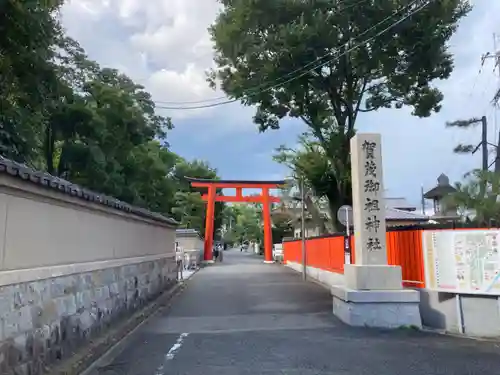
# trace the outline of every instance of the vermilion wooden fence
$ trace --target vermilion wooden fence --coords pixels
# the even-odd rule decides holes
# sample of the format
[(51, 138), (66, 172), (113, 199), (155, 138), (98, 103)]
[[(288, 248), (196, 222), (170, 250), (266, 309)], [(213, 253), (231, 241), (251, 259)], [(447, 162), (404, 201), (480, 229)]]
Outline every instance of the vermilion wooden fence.
[[(387, 251), (388, 263), (392, 265), (401, 265), (404, 285), (419, 288), (425, 287), (424, 268), (422, 246), (422, 229), (412, 230), (393, 231), (387, 232)], [(306, 242), (306, 258), (307, 266), (318, 268), (324, 270), (343, 274), (345, 257), (344, 252), (343, 236), (330, 236), (308, 239)], [(302, 249), (300, 240), (288, 241), (283, 243), (284, 259), (285, 262), (291, 262), (302, 263)], [(352, 255), (351, 262), (355, 263), (354, 252), (354, 238), (351, 236), (351, 243)]]

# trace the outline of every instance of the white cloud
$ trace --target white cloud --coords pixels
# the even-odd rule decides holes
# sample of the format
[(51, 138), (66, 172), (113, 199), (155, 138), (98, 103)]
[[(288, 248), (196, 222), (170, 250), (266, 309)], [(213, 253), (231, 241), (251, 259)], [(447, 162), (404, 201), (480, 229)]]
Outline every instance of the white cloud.
[[(157, 101), (176, 102), (197, 101), (222, 96), (223, 93), (211, 91), (205, 81), (205, 71), (212, 66), (211, 42), (206, 28), (214, 21), (220, 5), (214, 0), (71, 0), (63, 8), (63, 20), (70, 34), (80, 41), (91, 57), (103, 64), (117, 67), (145, 86)], [(411, 116), (408, 110), (378, 112), (362, 116), (358, 125), (359, 129), (381, 132), (383, 136), (386, 185), (392, 195), (418, 197), (421, 184), (428, 188), (434, 186), (436, 177), (442, 172), (449, 174), (452, 181), (458, 179), (463, 173), (479, 165), (478, 154), (473, 157), (455, 155), (450, 151), (459, 140), (469, 143), (479, 142), (479, 130), (462, 131), (445, 129), (444, 122), (460, 118), (487, 115), (490, 123), (490, 141), (496, 141), (493, 111), (488, 103), (498, 84), (492, 73), (492, 61), (486, 61), (482, 74), (478, 75), (481, 55), (493, 49), (492, 32), (500, 32), (497, 19), (500, 12), (500, 0), (476, 0), (473, 12), (462, 22), (450, 45), (457, 64), (451, 79), (438, 83), (445, 96), (442, 112), (427, 119), (417, 119)], [(224, 106), (193, 111), (161, 111), (175, 120), (191, 118), (197, 127), (194, 137), (213, 139), (229, 132), (245, 130), (248, 137), (258, 137), (265, 143), (265, 136), (250, 134), (257, 133), (251, 119), (252, 109), (232, 104)], [(285, 126), (291, 132), (290, 123)]]
[[(154, 86), (159, 96), (154, 99), (166, 101), (185, 101), (198, 100), (203, 93), (203, 99), (222, 95), (210, 91), (205, 82), (205, 71), (212, 66), (211, 44), (207, 29), (215, 17), (219, 6), (216, 0), (150, 0), (146, 1), (134, 0), (72, 0), (63, 7), (63, 20), (70, 34), (80, 41), (93, 57), (108, 64), (122, 68), (136, 79), (147, 82)], [(170, 86), (170, 89), (158, 90), (159, 85)], [(200, 91), (201, 83), (205, 87)], [(98, 48), (104, 44), (106, 48)], [(149, 66), (145, 67), (145, 59)]]
[[(80, 40), (86, 49), (101, 62), (117, 67), (148, 87), (156, 101), (177, 102), (185, 102), (196, 101), (224, 96), (221, 92), (215, 92), (209, 89), (205, 79), (205, 71), (212, 66), (211, 43), (207, 29), (214, 20), (221, 6), (216, 0), (74, 0), (68, 2), (63, 9), (63, 18), (71, 35)], [(497, 14), (500, 2), (477, 1), (477, 8), (463, 24), (452, 41), (453, 50), (458, 55), (457, 68), (452, 79), (441, 85), (446, 95), (445, 107), (451, 105), (462, 109), (468, 107), (460, 104), (470, 101), (462, 95), (470, 86), (479, 65), (470, 63), (479, 61), (479, 51), (485, 52), (491, 45), (491, 33), (496, 26), (496, 18), (492, 15)], [(175, 117), (182, 118), (218, 114), (227, 114), (225, 106), (223, 110), (218, 109), (167, 112)], [(233, 114), (234, 107), (228, 111)]]
[[(160, 101), (158, 105), (173, 107), (179, 106), (178, 102), (187, 102), (194, 101), (195, 103), (189, 106), (203, 106), (204, 103), (196, 104), (196, 101), (204, 100), (215, 94), (208, 86), (205, 77), (194, 67), (196, 65), (189, 63), (184, 71), (180, 72), (163, 69), (152, 73), (148, 79), (146, 85), (154, 98), (174, 98), (165, 102)], [(179, 111), (178, 116), (191, 116), (195, 115), (200, 116), (206, 115), (210, 108), (203, 108), (201, 109), (186, 111)]]
[(464, 173), (481, 165), (479, 152), (474, 155), (456, 155), (451, 150), (459, 143), (480, 143), (480, 126), (467, 130), (446, 128), (445, 123), (449, 121), (486, 115), (489, 123), (489, 141), (493, 143), (498, 139), (497, 134), (500, 126), (495, 126), (495, 109), (489, 104), (498, 85), (498, 80), (493, 72), (494, 63), (491, 59), (486, 61), (480, 75), (481, 56), (487, 52), (493, 52), (493, 32), (500, 32), (496, 16), (500, 13), (500, 2), (478, 1), (475, 8), (466, 19), (462, 21), (457, 32), (452, 38), (450, 46), (455, 58), (455, 69), (449, 80), (436, 82), (444, 95), (443, 107), (441, 112), (425, 119), (420, 119), (410, 116), (410, 109), (394, 110), (386, 110), (361, 116), (358, 127), (363, 131), (382, 132), (384, 152), (384, 179), (391, 195), (411, 197), (414, 203), (418, 202), (420, 186), (424, 185), (426, 191), (436, 185), (436, 177), (442, 173), (449, 175), (451, 182), (460, 180)]
[[(63, 8), (63, 21), (67, 28), (69, 34), (77, 39), (89, 53), (90, 57), (105, 65), (116, 67), (146, 87), (160, 107), (179, 107), (176, 103), (197, 102), (186, 106), (205, 106), (226, 99), (204, 102), (213, 98), (225, 98), (224, 92), (211, 90), (206, 81), (206, 71), (213, 66), (212, 55), (212, 43), (209, 36), (208, 27), (214, 20), (220, 6), (216, 0), (150, 0), (146, 1), (134, 0), (71, 0)], [(236, 103), (217, 107), (211, 107), (193, 110), (158, 109), (160, 114), (171, 117), (174, 121), (189, 118), (199, 119), (204, 118), (209, 122), (216, 124), (216, 129), (206, 136), (213, 136), (225, 132), (253, 131), (255, 127), (251, 119), (253, 109), (243, 108)]]

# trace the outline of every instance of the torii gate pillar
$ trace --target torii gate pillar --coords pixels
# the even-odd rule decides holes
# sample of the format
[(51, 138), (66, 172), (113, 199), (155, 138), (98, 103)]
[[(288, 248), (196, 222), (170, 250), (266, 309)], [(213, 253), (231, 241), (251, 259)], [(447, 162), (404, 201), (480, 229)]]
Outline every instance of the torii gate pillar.
[[(202, 199), (207, 202), (205, 230), (204, 251), (204, 261), (208, 263), (213, 262), (213, 253), (212, 253), (214, 229), (215, 202), (234, 202), (261, 203), (263, 207), (264, 255), (264, 263), (273, 263), (272, 251), (273, 245), (272, 236), (271, 213), (271, 204), (276, 203), (280, 201), (279, 197), (271, 196), (269, 190), (273, 188), (278, 188), (284, 185), (286, 181), (253, 181), (219, 180), (199, 179), (186, 177), (192, 187), (205, 188), (208, 190), (206, 194), (202, 195)], [(216, 195), (217, 189), (232, 188), (236, 189), (236, 196), (220, 196)], [(244, 188), (249, 189), (261, 189), (261, 196), (243, 196), (242, 191)]]

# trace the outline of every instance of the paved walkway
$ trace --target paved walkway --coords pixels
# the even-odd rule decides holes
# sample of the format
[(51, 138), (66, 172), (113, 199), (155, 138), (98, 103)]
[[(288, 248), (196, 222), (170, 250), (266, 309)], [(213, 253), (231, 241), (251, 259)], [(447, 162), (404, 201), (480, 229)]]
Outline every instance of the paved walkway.
[(144, 325), (132, 338), (124, 350), (113, 359), (109, 365), (99, 371), (99, 375), (258, 375), (262, 374), (303, 375), (467, 375), (471, 374), (500, 375), (500, 344), (427, 334), (410, 330), (386, 331), (346, 327), (331, 314), (331, 298), (328, 291), (313, 283), (304, 283), (298, 274), (279, 265), (265, 265), (253, 255), (233, 250), (225, 252), (224, 262), (201, 270), (189, 280), (187, 288), (176, 300), (172, 308)]

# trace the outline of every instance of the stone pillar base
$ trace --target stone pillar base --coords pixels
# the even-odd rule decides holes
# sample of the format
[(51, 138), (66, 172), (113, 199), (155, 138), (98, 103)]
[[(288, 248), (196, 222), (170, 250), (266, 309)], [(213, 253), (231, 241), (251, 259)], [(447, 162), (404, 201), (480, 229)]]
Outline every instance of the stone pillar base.
[(203, 264), (212, 264), (216, 262), (213, 260), (203, 260)]
[(420, 292), (413, 290), (353, 290), (343, 286), (333, 286), (331, 290), (333, 298), (333, 314), (346, 324), (353, 326), (358, 326), (384, 328), (397, 328), (403, 326), (413, 326), (421, 329), (422, 325), (419, 308)]
[(354, 290), (398, 290), (402, 289), (402, 271), (400, 266), (384, 265), (369, 265), (347, 264), (344, 267), (345, 284), (347, 288)]

